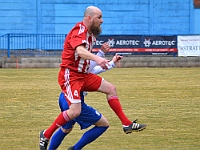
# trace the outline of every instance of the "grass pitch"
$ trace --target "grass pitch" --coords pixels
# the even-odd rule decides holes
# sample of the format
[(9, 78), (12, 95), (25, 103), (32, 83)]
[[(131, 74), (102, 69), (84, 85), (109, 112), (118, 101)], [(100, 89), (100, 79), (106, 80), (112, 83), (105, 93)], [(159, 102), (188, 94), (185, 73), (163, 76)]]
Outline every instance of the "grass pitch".
[[(200, 150), (200, 68), (116, 68), (100, 75), (112, 83), (117, 87), (118, 94), (125, 113), (132, 120), (138, 118), (139, 123), (145, 123), (149, 126), (141, 132), (136, 132), (127, 135), (123, 133), (121, 124), (119, 120), (109, 107), (104, 94), (94, 92), (89, 94), (85, 99), (86, 103), (92, 106), (101, 112), (110, 121), (110, 128), (97, 140), (84, 148), (87, 150), (135, 150)], [(60, 92), (60, 88), (57, 82), (57, 76), (59, 69), (0, 69), (0, 150), (37, 150), (39, 141), (38, 134), (40, 130), (47, 129), (60, 112), (57, 102), (58, 97)], [(65, 139), (58, 150), (65, 150), (76, 142), (86, 130), (80, 130), (77, 124), (74, 129)]]

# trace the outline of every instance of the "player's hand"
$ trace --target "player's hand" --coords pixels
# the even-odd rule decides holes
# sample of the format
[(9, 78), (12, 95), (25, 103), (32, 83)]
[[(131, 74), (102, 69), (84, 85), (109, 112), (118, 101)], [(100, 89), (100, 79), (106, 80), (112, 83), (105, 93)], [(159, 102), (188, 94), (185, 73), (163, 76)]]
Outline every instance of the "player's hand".
[(95, 61), (96, 61), (98, 65), (102, 67), (104, 69), (108, 69), (109, 63), (110, 60), (104, 59), (106, 58), (98, 57), (97, 57)]
[(110, 50), (110, 46), (109, 46), (108, 42), (107, 42), (103, 43), (103, 45), (101, 46), (101, 50), (105, 53), (106, 53)]
[(117, 54), (116, 53), (114, 57), (113, 55), (112, 61), (115, 63), (116, 63), (124, 57), (122, 56)]

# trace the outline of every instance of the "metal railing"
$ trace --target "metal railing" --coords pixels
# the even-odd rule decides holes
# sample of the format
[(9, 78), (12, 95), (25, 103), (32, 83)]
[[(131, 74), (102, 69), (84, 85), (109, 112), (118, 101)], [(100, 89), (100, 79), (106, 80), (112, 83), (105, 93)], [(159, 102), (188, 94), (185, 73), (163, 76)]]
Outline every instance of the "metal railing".
[(41, 55), (39, 56), (46, 55), (54, 55), (58, 53), (59, 57), (63, 47), (64, 40), (66, 35), (64, 34), (6, 34), (1, 36), (0, 37), (0, 57), (4, 56), (11, 57), (11, 55), (14, 56), (24, 56)]
[[(112, 49), (105, 55), (113, 55), (117, 53), (124, 55), (149, 55), (166, 56), (170, 55), (177, 56), (177, 35), (151, 35), (153, 36), (147, 35), (100, 35), (94, 44), (93, 51), (94, 53), (98, 51), (101, 47), (104, 42), (108, 42)], [(19, 34), (13, 33), (15, 34), (7, 34), (0, 36), (0, 57), (44, 57), (60, 57), (63, 49), (63, 45), (66, 35), (67, 34)]]

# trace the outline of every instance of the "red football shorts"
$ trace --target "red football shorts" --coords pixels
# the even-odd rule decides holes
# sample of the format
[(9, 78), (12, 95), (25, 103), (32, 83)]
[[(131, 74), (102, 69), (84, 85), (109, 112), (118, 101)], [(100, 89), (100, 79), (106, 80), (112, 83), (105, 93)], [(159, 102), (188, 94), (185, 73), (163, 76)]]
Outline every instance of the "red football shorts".
[(97, 91), (101, 84), (102, 80), (103, 79), (99, 76), (95, 74), (89, 73), (90, 74), (78, 73), (73, 71), (69, 71), (71, 70), (66, 68), (61, 68), (58, 75), (58, 82), (62, 90), (65, 94), (67, 98), (70, 102), (71, 103), (77, 103), (81, 102), (81, 98), (80, 93), (82, 91)]

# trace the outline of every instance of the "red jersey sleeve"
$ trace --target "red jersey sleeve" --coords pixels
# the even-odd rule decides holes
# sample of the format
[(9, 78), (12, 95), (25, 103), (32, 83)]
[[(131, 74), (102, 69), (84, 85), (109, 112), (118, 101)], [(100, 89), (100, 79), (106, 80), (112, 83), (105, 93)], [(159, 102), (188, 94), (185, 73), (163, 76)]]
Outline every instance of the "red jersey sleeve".
[(65, 67), (77, 72), (86, 73), (89, 67), (90, 63), (90, 61), (84, 59), (79, 56), (78, 55), (76, 51), (76, 47), (83, 44), (84, 48), (91, 52), (93, 47), (94, 41), (94, 36), (89, 34), (87, 29), (83, 24), (82, 22), (78, 22), (74, 27), (69, 33), (66, 38), (64, 44), (64, 48), (62, 54), (62, 61), (60, 65), (61, 67)]
[(78, 23), (72, 31), (71, 35), (71, 39), (70, 37), (69, 42), (73, 49), (74, 49), (78, 46), (82, 44), (86, 45), (84, 44), (86, 44), (87, 30), (85, 26), (83, 24), (79, 23)]

